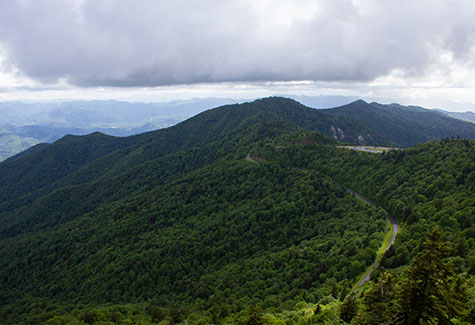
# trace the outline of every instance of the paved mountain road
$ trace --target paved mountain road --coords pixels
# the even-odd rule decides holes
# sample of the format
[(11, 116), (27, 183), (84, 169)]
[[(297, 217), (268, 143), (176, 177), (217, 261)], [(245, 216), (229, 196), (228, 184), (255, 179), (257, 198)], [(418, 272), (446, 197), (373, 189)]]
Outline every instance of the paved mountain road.
[(257, 161), (252, 158), (251, 157), (250, 153), (248, 153), (246, 157), (246, 161), (247, 160), (254, 163), (258, 163), (258, 161)]
[[(387, 219), (388, 218), (391, 223), (393, 229), (392, 233), (392, 237), (388, 245), (385, 250), (385, 252), (392, 246), (394, 242), (399, 229), (398, 225), (393, 217), (389, 214), (386, 215)], [(361, 285), (366, 282), (370, 280), (370, 276), (373, 271), (379, 264), (379, 262), (375, 262), (371, 269), (370, 270), (365, 276), (357, 285)], [(371, 201), (359, 194), (350, 189), (347, 188), (348, 193), (349, 192), (353, 195), (359, 198), (372, 206), (376, 207), (377, 205), (375, 204)]]

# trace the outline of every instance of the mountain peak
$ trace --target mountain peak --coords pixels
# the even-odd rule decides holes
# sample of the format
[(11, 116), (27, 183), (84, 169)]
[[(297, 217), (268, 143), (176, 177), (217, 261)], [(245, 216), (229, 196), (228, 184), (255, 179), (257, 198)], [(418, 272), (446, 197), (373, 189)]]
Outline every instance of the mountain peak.
[(347, 110), (352, 111), (364, 109), (368, 109), (372, 107), (373, 106), (362, 99), (357, 100), (344, 105), (339, 106), (334, 108), (329, 108), (322, 111), (324, 111), (328, 112), (336, 110), (338, 111), (341, 110)]
[(262, 98), (254, 101), (251, 103), (263, 103), (282, 104), (292, 104), (300, 106), (305, 106), (303, 105), (297, 101), (291, 98), (279, 96), (271, 96), (269, 97)]

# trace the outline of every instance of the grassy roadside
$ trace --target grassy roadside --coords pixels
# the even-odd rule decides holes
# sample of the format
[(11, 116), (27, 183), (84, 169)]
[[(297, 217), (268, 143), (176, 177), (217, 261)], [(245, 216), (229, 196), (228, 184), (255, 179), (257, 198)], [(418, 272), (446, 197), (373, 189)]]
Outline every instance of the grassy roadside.
[(393, 235), (393, 227), (389, 219), (387, 221), (387, 225), (389, 228), (389, 230), (386, 234), (384, 238), (381, 246), (377, 252), (376, 262), (377, 261), (378, 262), (381, 260), (389, 245)]
[(380, 262), (390, 243), (393, 233), (393, 228), (391, 223), (389, 219), (387, 219), (387, 226), (389, 229), (386, 234), (383, 240), (381, 245), (376, 254), (376, 259), (374, 263), (368, 267), (361, 277), (360, 277), (355, 286), (355, 287), (359, 285), (359, 284), (366, 276), (371, 270), (374, 266), (375, 264)]
[[(355, 287), (357, 287), (361, 282), (373, 268), (374, 266), (380, 262), (390, 243), (393, 235), (394, 230), (390, 220), (388, 218), (386, 223), (387, 227), (387, 230), (384, 238), (383, 239), (382, 243), (376, 254), (376, 258), (374, 263), (367, 267), (365, 271), (359, 279)], [(361, 202), (362, 202), (369, 205), (371, 203), (369, 203), (360, 197), (356, 195), (352, 196)]]
[(365, 203), (363, 204), (372, 205), (366, 201), (362, 198), (357, 195), (353, 195), (353, 197), (361, 202)]

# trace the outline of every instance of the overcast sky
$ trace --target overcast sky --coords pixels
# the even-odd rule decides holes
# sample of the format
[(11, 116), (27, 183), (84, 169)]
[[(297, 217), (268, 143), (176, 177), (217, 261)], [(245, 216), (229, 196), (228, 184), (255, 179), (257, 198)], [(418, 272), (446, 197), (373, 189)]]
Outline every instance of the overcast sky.
[(345, 95), (373, 99), (456, 109), (475, 108), (475, 0), (240, 0), (26, 0), (1, 0), (0, 5), (0, 100), (29, 99), (104, 98), (162, 101), (178, 98), (207, 97), (251, 98), (276, 94), (321, 95)]

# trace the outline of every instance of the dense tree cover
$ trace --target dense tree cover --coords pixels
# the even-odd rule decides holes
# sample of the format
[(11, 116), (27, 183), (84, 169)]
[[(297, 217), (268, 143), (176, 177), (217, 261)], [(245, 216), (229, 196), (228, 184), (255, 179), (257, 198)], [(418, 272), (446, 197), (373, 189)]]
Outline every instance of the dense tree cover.
[(263, 307), (291, 308), (298, 300), (317, 301), (327, 293), (331, 282), (355, 278), (373, 261), (385, 228), (384, 213), (360, 203), (324, 176), (281, 168), (273, 164), (255, 165), (242, 160), (234, 162), (220, 162), (196, 171), (185, 177), (98, 209), (60, 227), (3, 240), (0, 247), (2, 258), (1, 279), (5, 287), (2, 294), (9, 302), (20, 301), (26, 292), (33, 297), (48, 297), (56, 301), (67, 301), (73, 303), (140, 302), (154, 298), (163, 306), (170, 308), (175, 304), (186, 304), (198, 310), (208, 310), (214, 304), (224, 304), (234, 313), (249, 305), (250, 299), (258, 299)]
[(341, 306), (340, 313), (340, 319), (346, 322), (351, 322), (352, 319), (356, 316), (358, 309), (358, 307), (355, 295), (352, 291), (352, 293), (346, 297)]
[[(429, 232), (419, 245), (419, 252), (412, 262), (407, 272), (407, 277), (401, 276), (396, 280), (388, 273), (382, 273), (375, 283), (370, 284), (368, 290), (361, 293), (361, 305), (355, 309), (361, 309), (354, 321), (358, 324), (443, 324), (473, 324), (474, 318), (466, 309), (467, 305), (465, 289), (462, 279), (454, 271), (450, 262), (447, 258), (449, 250), (449, 246), (441, 240), (439, 228)], [(345, 311), (342, 304), (341, 312)]]
[(387, 323), (389, 324), (394, 323), (401, 318), (398, 311), (399, 302), (398, 301), (398, 295), (395, 280), (390, 273), (384, 272), (380, 276), (376, 283), (369, 285), (371, 286), (362, 299), (362, 305), (361, 309), (364, 310), (359, 318), (362, 323), (370, 325), (375, 325)]
[[(122, 139), (96, 134), (83, 137), (66, 137), (57, 143), (33, 149), (21, 156), (0, 164), (0, 261), (0, 318), (7, 324), (48, 322), (52, 324), (179, 323), (315, 323), (336, 324), (343, 320), (377, 322), (392, 315), (404, 315), (398, 296), (413, 294), (410, 290), (418, 280), (408, 266), (415, 257), (426, 230), (439, 226), (451, 249), (439, 256), (439, 260), (453, 266), (454, 273), (447, 271), (445, 280), (453, 289), (472, 283), (475, 270), (474, 245), (474, 141), (448, 139), (378, 155), (352, 151), (338, 147), (335, 140), (309, 130), (338, 122), (359, 134), (361, 125), (345, 119), (329, 119), (290, 100), (276, 98), (220, 108), (203, 113), (170, 129)], [(351, 196), (343, 186), (351, 187), (389, 210), (403, 227), (396, 244), (382, 259), (381, 280), (371, 289), (351, 287), (374, 260), (387, 226), (384, 209), (369, 206)], [(459, 316), (455, 309), (441, 312), (465, 320), (475, 313), (469, 302), (468, 313)], [(259, 164), (244, 160), (249, 151)], [(431, 275), (438, 282), (440, 272)], [(468, 297), (475, 296), (469, 285)], [(383, 269), (390, 271), (392, 276), (382, 273)], [(451, 296), (458, 301), (466, 298)]]
[[(269, 98), (249, 103), (226, 106), (204, 112), (171, 128), (125, 138), (117, 138), (97, 133), (85, 136), (67, 136), (53, 144), (34, 148), (20, 155), (0, 164), (0, 221), (2, 236), (11, 236), (43, 223), (46, 215), (51, 212), (35, 212), (37, 205), (55, 205), (47, 203), (56, 199), (58, 203), (54, 208), (61, 216), (60, 220), (69, 220), (111, 200), (123, 197), (130, 194), (130, 189), (137, 190), (138, 184), (147, 184), (152, 179), (166, 177), (170, 174), (182, 173), (201, 166), (231, 152), (238, 152), (241, 156), (256, 141), (304, 128), (321, 130), (331, 134), (330, 125), (346, 131), (345, 141), (356, 142), (358, 134), (371, 131), (361, 123), (343, 118), (328, 116), (289, 99), (279, 98)], [(62, 192), (71, 193), (71, 188), (75, 191), (87, 192), (92, 199), (81, 205), (79, 213), (75, 213), (74, 202), (68, 201), (66, 210), (70, 215), (66, 215), (56, 206), (65, 199), (60, 197)], [(199, 156), (189, 160), (183, 152), (198, 151)], [(174, 163), (169, 163), (170, 155), (174, 155)], [(27, 223), (31, 216), (35, 216), (35, 221)], [(113, 189), (114, 193), (108, 193), (104, 189)], [(384, 141), (376, 137), (375, 143)], [(90, 183), (98, 183), (92, 189)], [(186, 164), (185, 171), (179, 169)]]
[[(219, 142), (222, 146), (229, 142), (222, 139), (248, 138), (248, 144), (255, 140), (282, 134), (292, 130), (305, 129), (315, 129), (329, 135), (334, 135), (334, 130), (341, 129), (345, 136), (338, 139), (352, 143), (359, 143), (358, 136), (372, 133), (369, 143), (378, 144), (389, 143), (362, 124), (349, 119), (334, 117), (306, 107), (292, 100), (281, 98), (269, 98), (249, 103), (226, 106), (204, 112), (195, 117), (170, 128), (126, 138), (115, 138), (97, 133), (80, 137), (68, 136), (53, 144), (34, 148), (0, 165), (0, 225), (3, 219), (8, 221), (2, 225), (11, 225), (12, 215), (19, 215), (17, 209), (27, 205), (43, 196), (68, 186), (82, 184), (105, 178), (118, 177), (141, 165), (166, 156), (182, 150), (194, 150), (203, 146), (209, 146), (210, 142)], [(264, 123), (279, 125), (274, 128), (260, 128), (260, 132), (254, 130)], [(246, 129), (253, 137), (245, 134)], [(218, 149), (209, 149), (212, 153)], [(89, 193), (95, 192), (89, 189)]]
[[(212, 143), (207, 146), (180, 151), (142, 163), (116, 175), (110, 171), (107, 175), (103, 175), (88, 182), (84, 181), (93, 175), (107, 170), (108, 162), (97, 161), (93, 164), (84, 166), (77, 171), (40, 189), (14, 199), (6, 200), (3, 203), (2, 223), (4, 224), (1, 231), (4, 236), (11, 236), (20, 232), (31, 231), (29, 227), (42, 228), (65, 222), (95, 209), (98, 205), (108, 203), (162, 183), (183, 175), (193, 170), (209, 163), (226, 153), (225, 147), (219, 147), (219, 143)], [(79, 195), (82, 200), (76, 200)], [(229, 146), (234, 145), (230, 141)]]
[[(323, 112), (331, 115), (354, 119), (362, 122), (370, 127), (379, 135), (399, 146), (404, 147), (408, 147), (416, 145), (416, 144), (447, 137), (460, 137), (470, 139), (475, 139), (475, 124), (468, 122), (455, 119), (448, 116), (440, 112), (435, 111), (412, 106), (408, 107), (396, 104), (386, 105), (375, 103), (368, 104), (362, 100), (357, 101), (340, 107), (323, 110)], [(363, 134), (364, 139), (369, 136)]]
[[(418, 251), (418, 246), (427, 229), (441, 228), (443, 239), (449, 243), (448, 260), (467, 283), (472, 283), (475, 272), (475, 229), (473, 225), (475, 213), (475, 198), (473, 194), (475, 183), (475, 141), (451, 139), (441, 139), (440, 141), (423, 144), (407, 150), (397, 150), (379, 154), (364, 153), (330, 146), (285, 146), (278, 140), (272, 145), (262, 147), (258, 154), (267, 160), (278, 161), (285, 165), (317, 170), (331, 176), (335, 180), (358, 191), (386, 208), (398, 219), (402, 229), (395, 244), (384, 257), (381, 264), (383, 268), (390, 269), (396, 276), (403, 277), (410, 276), (405, 273), (406, 267), (413, 259)], [(440, 271), (426, 275), (434, 281), (439, 281)], [(475, 310), (473, 303), (469, 308), (473, 314)]]
[(418, 242), (427, 230), (439, 226), (452, 245), (452, 258), (458, 272), (469, 271), (473, 273), (475, 233), (474, 223), (475, 209), (475, 197), (473, 193), (475, 185), (475, 141), (448, 139), (438, 141), (420, 145), (410, 149), (389, 151), (383, 154), (371, 154), (330, 146), (283, 146), (279, 143), (261, 148), (260, 155), (269, 160), (280, 161), (285, 165), (292, 165), (319, 171), (366, 196), (381, 206), (385, 207), (403, 226), (398, 242), (388, 253), (383, 260), (383, 267), (394, 268), (408, 264), (416, 254)]

